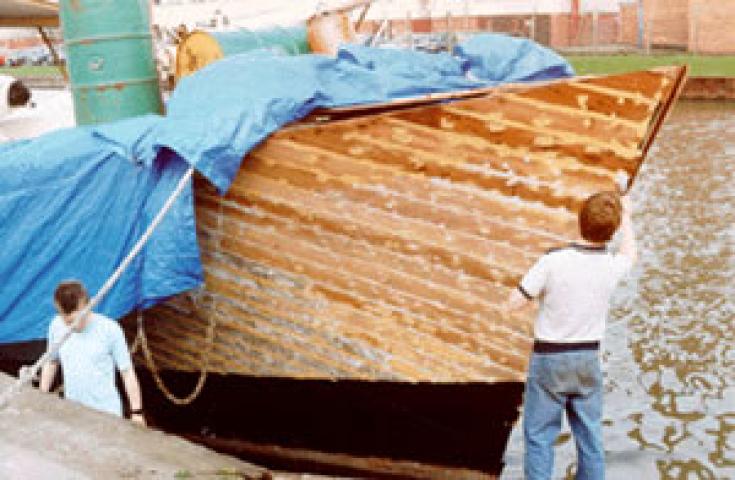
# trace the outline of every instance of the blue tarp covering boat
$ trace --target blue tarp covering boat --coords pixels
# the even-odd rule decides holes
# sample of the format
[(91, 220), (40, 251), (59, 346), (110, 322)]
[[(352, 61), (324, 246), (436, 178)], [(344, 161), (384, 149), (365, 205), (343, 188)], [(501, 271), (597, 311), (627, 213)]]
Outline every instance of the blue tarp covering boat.
[[(32, 140), (0, 144), (0, 242), (6, 249), (0, 260), (0, 344), (44, 338), (53, 312), (52, 293), (59, 280), (80, 278), (94, 294), (126, 255), (170, 195), (182, 174), (190, 165), (225, 193), (247, 152), (280, 127), (301, 118), (316, 108), (383, 102), (426, 94), (490, 86), (511, 81), (531, 81), (574, 75), (570, 66), (557, 54), (528, 40), (484, 33), (459, 46), (454, 55), (345, 46), (335, 58), (313, 55), (287, 57), (258, 53), (228, 57), (184, 79), (170, 97), (165, 117), (150, 115), (99, 126), (60, 130)], [(99, 306), (97, 310), (116, 319), (138, 307), (147, 307), (170, 296), (197, 287), (203, 280), (196, 235), (191, 186), (187, 187), (143, 251)]]

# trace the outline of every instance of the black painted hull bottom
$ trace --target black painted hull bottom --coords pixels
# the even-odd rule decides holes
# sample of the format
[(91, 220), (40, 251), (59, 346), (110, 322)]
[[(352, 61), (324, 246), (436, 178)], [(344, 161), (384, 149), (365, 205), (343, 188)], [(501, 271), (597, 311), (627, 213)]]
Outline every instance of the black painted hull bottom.
[[(473, 470), (498, 475), (502, 468), (502, 455), (522, 398), (523, 384), (515, 382), (488, 384), (415, 384), (384, 382), (303, 380), (284, 378), (259, 378), (236, 375), (209, 374), (204, 388), (199, 397), (188, 406), (176, 406), (163, 397), (146, 368), (138, 368), (138, 374), (142, 385), (147, 421), (155, 428), (192, 438), (240, 439), (251, 444), (259, 444), (360, 457), (372, 457)], [(0, 369), (14, 375), (22, 363), (32, 363), (43, 351), (45, 342), (31, 342), (24, 344), (0, 345)], [(196, 383), (198, 373), (163, 372), (162, 377), (172, 391), (183, 396), (188, 394)], [(329, 469), (278, 461), (274, 458), (244, 458), (269, 468), (330, 473)]]
[[(523, 383), (473, 384), (415, 384), (380, 382), (299, 380), (279, 378), (259, 378), (231, 375), (210, 375), (201, 396), (188, 407), (177, 407), (164, 398), (155, 386), (147, 371), (141, 370), (139, 375), (145, 394), (146, 410), (158, 428), (179, 434), (212, 435), (222, 438), (240, 438), (255, 443), (364, 457), (378, 457), (475, 470), (498, 475), (502, 467), (502, 455), (521, 401)], [(192, 390), (198, 375), (165, 371), (163, 378), (172, 390), (185, 396)], [(284, 469), (286, 465), (263, 465), (275, 469)]]

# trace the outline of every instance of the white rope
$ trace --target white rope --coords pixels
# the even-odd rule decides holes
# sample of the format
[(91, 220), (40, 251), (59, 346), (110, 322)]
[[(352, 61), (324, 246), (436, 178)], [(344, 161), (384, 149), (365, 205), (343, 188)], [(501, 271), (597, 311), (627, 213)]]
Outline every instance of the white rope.
[[(141, 310), (138, 311), (137, 320), (137, 333), (130, 350), (132, 356), (141, 347), (141, 353), (156, 385), (161, 393), (173, 404), (181, 406), (190, 404), (199, 396), (205, 384), (209, 371), (210, 355), (213, 349), (216, 323), (214, 309), (211, 309), (207, 317), (209, 321), (206, 330), (205, 342), (206, 347), (201, 353), (201, 370), (196, 384), (190, 393), (184, 397), (178, 397), (172, 393), (165, 383), (154, 360), (153, 354), (149, 346), (147, 336), (145, 332), (143, 314)], [(223, 203), (219, 201), (217, 237), (221, 237), (223, 222)], [(197, 316), (203, 320), (202, 310), (199, 305), (196, 297), (191, 296), (191, 303)]]
[[(216, 322), (214, 319), (213, 313), (208, 316), (209, 320), (205, 339), (206, 347), (201, 353), (201, 370), (195, 386), (187, 396), (183, 397), (178, 397), (172, 393), (163, 380), (157, 367), (148, 343), (146, 332), (145, 334), (143, 315), (139, 309), (137, 319), (137, 334), (132, 348), (131, 353), (135, 352), (140, 345), (141, 352), (156, 385), (162, 393), (171, 403), (181, 406), (190, 404), (199, 396), (206, 382), (209, 370), (210, 354), (213, 348)], [(201, 310), (197, 305), (193, 298), (192, 303), (197, 311), (197, 316), (202, 319)]]
[(108, 292), (124, 272), (132, 261), (142, 249), (175, 201), (188, 183), (195, 169), (191, 166), (180, 180), (176, 188), (131, 251), (83, 310), (74, 317), (71, 326), (61, 339), (49, 347), (47, 351), (32, 366), (21, 368), (17, 380), (3, 392), (0, 398), (0, 409), (4, 408), (26, 383), (30, 383), (36, 376), (43, 365), (56, 355), (61, 347), (71, 335), (74, 329), (78, 327), (84, 317), (89, 314)]

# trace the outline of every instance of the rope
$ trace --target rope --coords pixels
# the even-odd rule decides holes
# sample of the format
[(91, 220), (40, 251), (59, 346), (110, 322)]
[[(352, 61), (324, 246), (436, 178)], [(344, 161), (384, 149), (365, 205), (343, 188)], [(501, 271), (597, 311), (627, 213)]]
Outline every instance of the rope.
[[(209, 369), (210, 354), (213, 347), (216, 322), (213, 315), (208, 315), (209, 321), (206, 334), (206, 348), (201, 354), (202, 358), (201, 362), (202, 366), (199, 377), (195, 386), (191, 393), (185, 397), (176, 397), (167, 387), (161, 377), (148, 344), (147, 337), (144, 328), (143, 313), (139, 309), (137, 319), (137, 334), (133, 345), (131, 349), (131, 354), (135, 352), (140, 345), (143, 356), (150, 372), (158, 388), (170, 402), (180, 406), (187, 405), (194, 401), (200, 394), (205, 384)], [(197, 312), (201, 311), (193, 298), (192, 302)], [(198, 312), (197, 316), (202, 317)]]
[(42, 366), (46, 364), (50, 359), (56, 355), (61, 347), (68, 339), (84, 318), (91, 312), (117, 281), (147, 242), (152, 234), (190, 180), (195, 169), (191, 166), (180, 180), (176, 188), (131, 251), (114, 272), (103, 285), (95, 296), (82, 311), (75, 316), (69, 329), (56, 343), (52, 344), (42, 356), (31, 367), (24, 367), (20, 369), (18, 379), (0, 395), (0, 409), (4, 408), (14, 396), (18, 394), (24, 385), (31, 382), (37, 375)]

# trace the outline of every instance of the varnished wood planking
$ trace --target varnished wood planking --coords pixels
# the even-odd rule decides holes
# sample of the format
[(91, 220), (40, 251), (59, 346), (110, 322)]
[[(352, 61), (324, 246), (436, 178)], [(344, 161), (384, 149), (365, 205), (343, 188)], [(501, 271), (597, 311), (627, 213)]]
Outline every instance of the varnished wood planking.
[[(672, 69), (607, 78), (576, 79), (494, 93), (478, 98), (378, 114), (366, 114), (321, 125), (297, 125), (278, 132), (248, 156), (229, 193), (222, 199), (200, 180), (196, 182), (197, 216), (207, 284), (203, 311), (217, 316), (218, 324), (212, 364), (215, 371), (255, 375), (446, 382), (521, 380), (530, 343), (530, 315), (504, 316), (501, 303), (523, 272), (545, 249), (568, 241), (576, 234), (576, 208), (590, 192), (615, 188), (619, 170), (634, 176), (642, 160), (640, 147), (661, 102), (670, 102), (682, 71)], [(153, 348), (167, 368), (197, 371), (206, 322), (184, 308), (155, 308), (156, 326), (151, 329)]]

